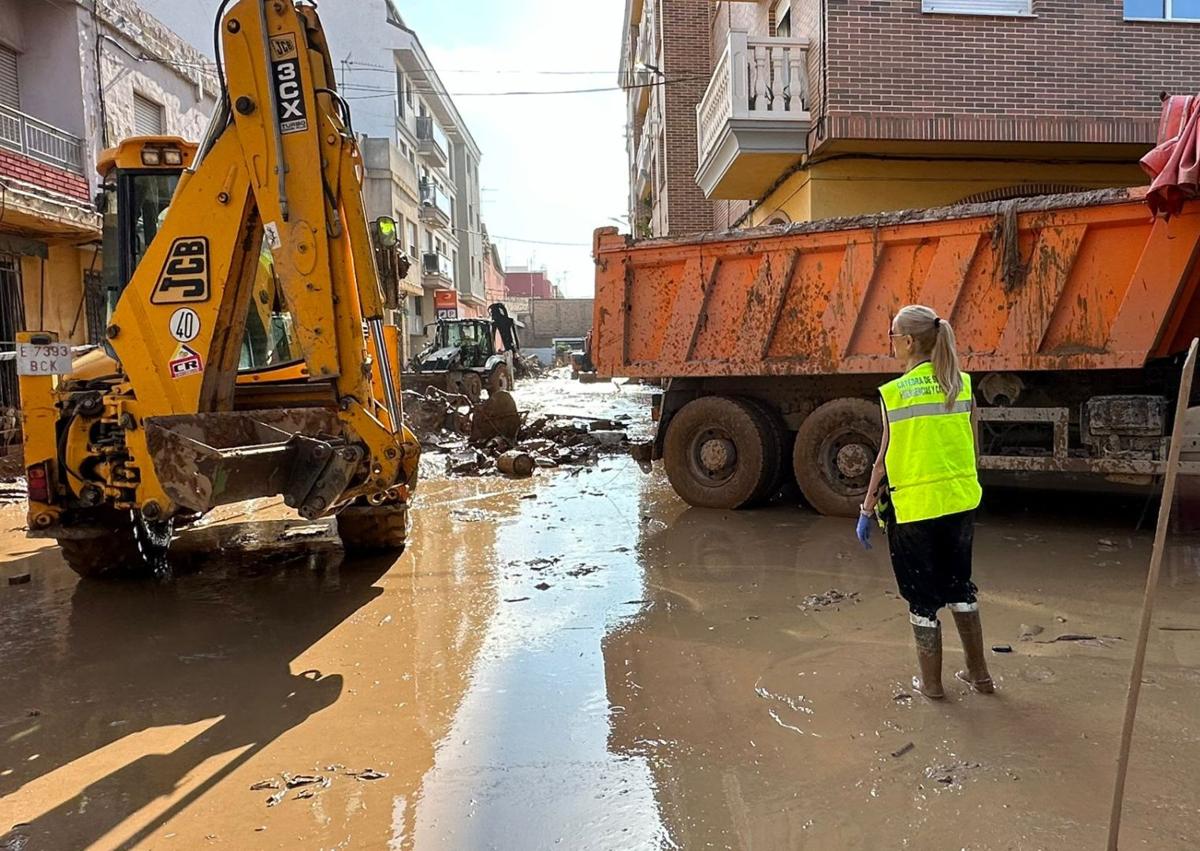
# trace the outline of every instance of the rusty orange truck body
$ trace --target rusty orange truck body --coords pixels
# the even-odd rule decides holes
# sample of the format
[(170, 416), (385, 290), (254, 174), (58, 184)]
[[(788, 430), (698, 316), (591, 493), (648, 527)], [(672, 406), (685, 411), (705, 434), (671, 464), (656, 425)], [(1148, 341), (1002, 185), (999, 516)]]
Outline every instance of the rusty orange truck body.
[(681, 239), (631, 240), (610, 228), (596, 231), (595, 361), (602, 374), (670, 379), (656, 411), (660, 422), (652, 456), (662, 458), (676, 492), (695, 505), (736, 509), (771, 497), (789, 465), (807, 501), (826, 514), (853, 514), (861, 501), (881, 432), (876, 388), (901, 370), (889, 346), (890, 320), (905, 303), (927, 303), (953, 323), (965, 367), (974, 377), (981, 426), (981, 469), (996, 477), (1059, 484), (1153, 486), (1163, 466), (1182, 353), (1200, 330), (1200, 201), (1190, 201), (1171, 219), (1152, 219), (1141, 190), (1102, 191), (788, 225)]

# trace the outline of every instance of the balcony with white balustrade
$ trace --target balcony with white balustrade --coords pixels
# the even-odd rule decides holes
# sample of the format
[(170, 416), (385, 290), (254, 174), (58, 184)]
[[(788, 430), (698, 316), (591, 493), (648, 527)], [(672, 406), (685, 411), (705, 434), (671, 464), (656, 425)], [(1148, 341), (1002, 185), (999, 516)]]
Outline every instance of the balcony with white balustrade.
[(806, 152), (807, 136), (812, 122), (809, 106), (808, 43), (804, 38), (752, 37), (743, 32), (732, 32), (705, 94), (697, 108), (698, 171), (695, 179), (706, 197), (733, 200), (757, 199), (769, 189), (779, 175)]

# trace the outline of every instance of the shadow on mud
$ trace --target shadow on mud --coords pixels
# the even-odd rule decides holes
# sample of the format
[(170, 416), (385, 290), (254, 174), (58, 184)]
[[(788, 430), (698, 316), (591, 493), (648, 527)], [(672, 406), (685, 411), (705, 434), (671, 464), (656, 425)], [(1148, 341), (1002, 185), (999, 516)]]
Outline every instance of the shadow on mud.
[[(0, 839), (0, 847), (54, 848), (87, 847), (161, 796), (169, 795), (205, 761), (224, 753), (224, 761), (204, 781), (118, 847), (132, 847), (285, 732), (339, 700), (345, 683), (338, 671), (293, 671), (290, 663), (383, 591), (374, 584), (394, 564), (395, 556), (344, 562), (336, 542), (311, 532), (283, 548), (230, 549), (228, 540), (209, 552), (202, 534), (175, 553), (176, 578), (172, 581), (72, 581), (56, 550), (47, 550), (8, 565), (46, 577), (37, 588), (0, 606), (0, 625), (38, 625), (21, 636), (5, 628), (7, 659), (0, 680), (0, 738), (9, 754), (1, 757), (0, 798), (67, 766), (53, 781), (68, 797), (46, 812), (12, 813), (19, 825)], [(144, 754), (79, 789), (68, 766), (79, 760), (100, 767), (114, 758), (103, 749), (137, 733), (201, 722), (211, 723), (169, 752), (153, 753), (154, 744), (136, 746)], [(258, 529), (265, 541), (281, 530)], [(180, 737), (166, 735), (173, 748)]]

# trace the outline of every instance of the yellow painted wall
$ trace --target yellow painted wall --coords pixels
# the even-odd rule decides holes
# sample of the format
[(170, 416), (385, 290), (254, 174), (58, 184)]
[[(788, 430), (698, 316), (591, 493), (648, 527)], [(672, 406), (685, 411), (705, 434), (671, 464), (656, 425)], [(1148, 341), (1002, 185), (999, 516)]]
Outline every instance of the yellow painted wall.
[[(84, 272), (90, 267), (92, 248), (82, 249), (70, 244), (50, 244), (47, 261), (34, 257), (22, 257), (21, 270), (26, 326), (28, 330), (45, 330), (58, 332), (62, 340), (77, 344), (87, 343), (87, 325), (85, 312), (81, 312)], [(45, 265), (44, 297), (42, 291), (42, 265), (44, 261)], [(75, 334), (69, 334), (75, 324)]]
[(818, 163), (791, 176), (750, 215), (749, 225), (766, 224), (783, 214), (790, 221), (802, 221), (894, 210), (934, 207), (957, 203), (968, 197), (989, 191), (1030, 184), (1056, 184), (1085, 189), (1145, 185), (1146, 177), (1138, 165), (1029, 163), (996, 161), (889, 161), (848, 158)]

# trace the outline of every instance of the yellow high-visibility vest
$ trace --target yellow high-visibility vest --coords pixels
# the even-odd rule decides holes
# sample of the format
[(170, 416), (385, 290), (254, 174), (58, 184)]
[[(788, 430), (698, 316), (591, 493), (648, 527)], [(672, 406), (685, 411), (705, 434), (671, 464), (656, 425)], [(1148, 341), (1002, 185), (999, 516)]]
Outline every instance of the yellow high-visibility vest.
[(931, 363), (925, 362), (880, 388), (889, 427), (889, 440), (885, 461), (892, 502), (898, 523), (909, 523), (967, 511), (978, 507), (982, 493), (978, 479), (974, 434), (971, 421), (972, 397), (970, 376), (962, 372), (963, 387), (953, 405), (948, 408), (946, 397), (937, 381)]

